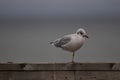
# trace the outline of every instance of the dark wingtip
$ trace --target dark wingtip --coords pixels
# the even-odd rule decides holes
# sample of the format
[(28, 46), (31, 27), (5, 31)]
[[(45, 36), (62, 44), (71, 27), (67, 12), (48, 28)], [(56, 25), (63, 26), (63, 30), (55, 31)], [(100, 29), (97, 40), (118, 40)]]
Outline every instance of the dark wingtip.
[(49, 44), (53, 44), (53, 42), (49, 42)]

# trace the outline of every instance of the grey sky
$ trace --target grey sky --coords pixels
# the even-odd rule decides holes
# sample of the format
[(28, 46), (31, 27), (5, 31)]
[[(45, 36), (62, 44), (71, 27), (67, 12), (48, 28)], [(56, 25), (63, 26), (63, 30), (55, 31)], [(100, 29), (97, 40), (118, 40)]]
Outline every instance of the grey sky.
[(0, 17), (3, 18), (62, 18), (66, 17), (69, 18), (74, 17), (78, 18), (85, 17), (83, 18), (96, 17), (115, 17), (117, 18), (119, 16), (120, 12), (119, 7), (120, 9), (120, 1), (118, 0), (1, 0), (0, 3)]
[(120, 38), (119, 36), (120, 32), (120, 4), (120, 0), (66, 0), (0, 0), (0, 62), (5, 62), (9, 61), (16, 62), (29, 62), (29, 63), (33, 62), (37, 63), (44, 62), (67, 62), (71, 61), (72, 55), (70, 53), (54, 47), (48, 44), (51, 41), (64, 35), (76, 32), (77, 29), (81, 27), (85, 28), (87, 32), (90, 37), (86, 42), (84, 46), (80, 50), (76, 52), (76, 56), (75, 61), (80, 62), (120, 62), (120, 51), (119, 47), (120, 43), (119, 44)]

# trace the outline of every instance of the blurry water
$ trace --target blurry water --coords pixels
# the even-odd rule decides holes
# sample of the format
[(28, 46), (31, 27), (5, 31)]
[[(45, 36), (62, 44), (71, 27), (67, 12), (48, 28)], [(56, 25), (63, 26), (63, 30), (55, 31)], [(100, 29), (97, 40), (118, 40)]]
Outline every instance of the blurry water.
[(117, 23), (106, 22), (108, 23), (100, 22), (92, 22), (72, 21), (68, 22), (64, 21), (59, 22), (50, 22), (48, 21), (44, 22), (37, 20), (39, 21), (33, 21), (35, 20), (31, 21), (9, 21), (1, 22), (0, 25), (0, 62), (9, 62), (7, 61), (18, 62), (38, 63), (45, 62), (70, 62), (72, 57), (72, 54), (69, 52), (67, 52), (55, 47), (48, 44), (49, 42), (54, 40), (55, 39), (63, 36), (64, 35), (72, 33), (75, 33), (77, 29), (81, 27), (81, 25), (85, 27), (82, 28), (85, 28), (90, 38), (90, 39), (87, 40), (85, 44), (81, 49), (76, 52), (75, 59), (76, 62), (120, 62), (120, 51), (119, 47), (120, 43), (120, 35), (119, 37), (120, 31), (120, 25), (119, 23), (115, 24)]

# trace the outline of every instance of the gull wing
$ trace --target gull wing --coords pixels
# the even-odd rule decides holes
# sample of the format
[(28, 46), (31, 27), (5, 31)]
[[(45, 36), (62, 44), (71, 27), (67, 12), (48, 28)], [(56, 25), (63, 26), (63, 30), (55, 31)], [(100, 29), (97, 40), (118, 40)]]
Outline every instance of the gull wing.
[(60, 38), (56, 40), (55, 40), (54, 44), (56, 47), (60, 47), (63, 48), (61, 47), (71, 41), (71, 37), (69, 36), (65, 36), (61, 38)]

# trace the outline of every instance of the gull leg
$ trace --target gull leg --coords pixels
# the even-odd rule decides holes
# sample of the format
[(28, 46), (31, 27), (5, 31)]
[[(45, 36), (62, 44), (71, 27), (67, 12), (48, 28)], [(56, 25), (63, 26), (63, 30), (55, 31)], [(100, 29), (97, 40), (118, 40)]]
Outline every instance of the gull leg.
[(72, 63), (74, 63), (74, 58), (75, 52), (73, 52), (72, 59)]

